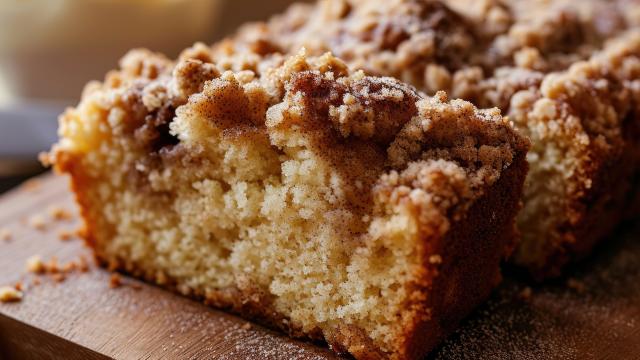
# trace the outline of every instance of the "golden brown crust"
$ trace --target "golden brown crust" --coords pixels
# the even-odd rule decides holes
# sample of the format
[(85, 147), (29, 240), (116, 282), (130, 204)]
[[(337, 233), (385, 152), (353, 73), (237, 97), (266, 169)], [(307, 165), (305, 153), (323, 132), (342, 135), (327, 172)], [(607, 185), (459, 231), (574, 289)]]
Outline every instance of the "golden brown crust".
[(577, 2), (568, 0), (532, 1), (407, 0), (375, 1), (347, 0), (326, 0), (315, 5), (297, 4), (265, 24), (251, 24), (243, 27), (233, 39), (214, 46), (214, 58), (221, 54), (225, 57), (231, 52), (251, 63), (256, 43), (268, 44), (272, 52), (261, 52), (260, 56), (293, 52), (305, 46), (313, 55), (329, 51), (342, 58), (351, 66), (381, 76), (392, 76), (408, 82), (430, 94), (443, 90), (481, 105), (490, 104), (490, 98), (486, 100), (482, 88), (504, 77), (506, 72), (515, 71), (514, 77), (523, 77), (516, 72), (527, 70), (544, 73), (565, 69), (573, 63), (587, 58), (601, 47), (604, 41), (635, 25), (636, 21), (630, 15), (637, 5), (619, 1), (590, 0)]

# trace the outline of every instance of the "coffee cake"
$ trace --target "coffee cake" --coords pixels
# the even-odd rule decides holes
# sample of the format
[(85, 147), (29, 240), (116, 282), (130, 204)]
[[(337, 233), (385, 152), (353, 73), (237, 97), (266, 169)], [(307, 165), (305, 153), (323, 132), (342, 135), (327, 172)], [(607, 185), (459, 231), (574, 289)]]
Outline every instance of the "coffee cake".
[(86, 227), (86, 238), (102, 263), (198, 299), (299, 336), (327, 341), (337, 352), (347, 352), (360, 359), (382, 358), (415, 359), (425, 356), (475, 306), (485, 299), (500, 279), (499, 262), (512, 251), (515, 241), (514, 225), (527, 169), (526, 154), (529, 144), (496, 109), (478, 110), (469, 102), (448, 99), (442, 91), (430, 97), (393, 78), (367, 76), (329, 54), (311, 58), (303, 52), (293, 56), (243, 57), (232, 54), (217, 61), (200, 45), (185, 51), (176, 62), (142, 49), (130, 52), (104, 82), (87, 85), (80, 104), (60, 117), (60, 140), (48, 157), (58, 171), (69, 173)]

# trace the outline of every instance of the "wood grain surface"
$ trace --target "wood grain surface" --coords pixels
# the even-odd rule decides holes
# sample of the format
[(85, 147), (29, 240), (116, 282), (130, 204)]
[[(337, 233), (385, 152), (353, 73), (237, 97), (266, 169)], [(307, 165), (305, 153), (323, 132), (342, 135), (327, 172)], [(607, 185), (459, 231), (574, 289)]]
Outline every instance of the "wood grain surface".
[[(105, 359), (331, 359), (337, 357), (321, 345), (294, 340), (241, 319), (136, 280), (123, 277), (121, 287), (110, 288), (110, 273), (91, 264), (90, 272), (71, 272), (63, 282), (57, 282), (49, 275), (37, 276), (26, 272), (26, 259), (37, 254), (47, 261), (56, 256), (60, 265), (91, 254), (77, 238), (62, 242), (58, 232), (75, 229), (76, 220), (52, 220), (47, 211), (52, 206), (75, 211), (66, 178), (46, 176), (10, 192), (0, 198), (0, 228), (8, 229), (13, 237), (8, 241), (0, 240), (0, 286), (22, 282), (25, 288), (22, 302), (0, 304), (0, 359)], [(510, 275), (489, 301), (467, 319), (459, 330), (430, 355), (429, 359), (640, 359), (640, 224), (629, 223), (597, 249), (597, 254), (570, 271), (567, 277), (542, 285), (533, 285), (516, 275)], [(45, 222), (44, 229), (38, 230), (33, 226), (34, 218)], [(35, 278), (39, 279), (40, 285), (32, 285)]]

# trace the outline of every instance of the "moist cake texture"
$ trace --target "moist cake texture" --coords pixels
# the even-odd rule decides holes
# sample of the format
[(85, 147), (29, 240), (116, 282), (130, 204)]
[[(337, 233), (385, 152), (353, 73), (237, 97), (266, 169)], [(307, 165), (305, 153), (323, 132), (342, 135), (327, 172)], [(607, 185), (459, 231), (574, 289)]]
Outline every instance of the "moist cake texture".
[(366, 76), (329, 54), (311, 58), (303, 52), (290, 57), (273, 55), (251, 65), (233, 54), (212, 62), (212, 53), (199, 45), (185, 51), (176, 62), (144, 50), (134, 50), (122, 59), (121, 68), (108, 74), (104, 82), (88, 84), (79, 105), (60, 116), (60, 140), (48, 157), (58, 170), (69, 174), (87, 227), (86, 236), (98, 259), (113, 269), (119, 269), (299, 336), (326, 340), (337, 352), (347, 352), (361, 359), (386, 358), (419, 359), (438, 343), (500, 281), (499, 262), (512, 251), (515, 240), (515, 222), (527, 169), (526, 154), (529, 144), (496, 109), (478, 110), (469, 102), (449, 99), (441, 92), (430, 98), (396, 79)]
[(637, 1), (571, 0), (500, 1), (488, 0), (326, 0), (313, 4), (298, 4), (268, 22), (246, 25), (233, 38), (212, 46), (213, 57), (232, 57), (244, 60), (243, 66), (251, 66), (255, 58), (269, 58), (304, 47), (311, 53), (333, 52), (353, 68), (362, 68), (369, 74), (398, 78), (431, 95), (443, 90), (455, 98), (464, 98), (479, 107), (497, 107), (515, 123), (517, 129), (531, 138), (533, 146), (529, 156), (530, 170), (525, 188), (524, 207), (517, 220), (523, 238), (512, 260), (539, 279), (559, 275), (565, 265), (588, 254), (597, 241), (606, 236), (635, 203), (634, 191), (637, 171), (637, 72), (640, 7)]

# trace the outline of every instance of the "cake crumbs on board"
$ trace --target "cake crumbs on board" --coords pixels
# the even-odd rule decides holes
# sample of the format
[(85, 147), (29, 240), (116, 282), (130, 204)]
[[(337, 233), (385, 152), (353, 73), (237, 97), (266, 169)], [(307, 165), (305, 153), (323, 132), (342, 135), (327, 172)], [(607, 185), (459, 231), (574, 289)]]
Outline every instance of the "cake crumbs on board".
[(26, 268), (28, 272), (38, 275), (50, 275), (52, 280), (56, 282), (63, 282), (68, 276), (68, 275), (76, 272), (85, 273), (89, 270), (89, 264), (84, 255), (80, 255), (77, 260), (73, 260), (60, 264), (55, 256), (48, 261), (47, 262), (43, 261), (40, 255), (32, 255), (26, 262)]
[(38, 178), (34, 178), (26, 181), (22, 183), (21, 188), (23, 191), (30, 192), (34, 192), (40, 189), (42, 185), (41, 180), (37, 179)]
[(68, 241), (72, 239), (76, 236), (76, 232), (75, 231), (65, 230), (60, 230), (58, 233), (58, 238), (62, 241)]
[(28, 220), (27, 222), (29, 226), (39, 231), (43, 231), (47, 228), (47, 224), (46, 220), (43, 215), (39, 214), (35, 214), (37, 215), (32, 215)]
[(7, 242), (11, 240), (13, 236), (12, 231), (6, 228), (0, 228), (0, 240), (3, 241)]
[(23, 295), (22, 291), (18, 290), (15, 286), (3, 286), (1, 287), (0, 288), (0, 302), (6, 303), (11, 302), (18, 302), (22, 300)]
[(54, 274), (58, 273), (60, 269), (58, 264), (58, 260), (57, 257), (53, 256), (45, 266), (45, 272), (49, 273)]
[(48, 213), (51, 219), (55, 220), (56, 221), (64, 221), (71, 220), (73, 219), (73, 215), (70, 211), (59, 205), (52, 205), (48, 207)]

